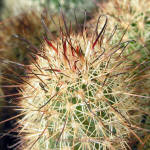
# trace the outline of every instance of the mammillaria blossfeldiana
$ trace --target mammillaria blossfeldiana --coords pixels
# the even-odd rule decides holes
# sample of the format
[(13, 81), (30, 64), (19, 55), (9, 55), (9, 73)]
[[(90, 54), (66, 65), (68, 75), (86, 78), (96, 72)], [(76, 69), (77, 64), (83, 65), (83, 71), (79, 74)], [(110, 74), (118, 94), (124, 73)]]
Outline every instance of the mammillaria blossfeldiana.
[[(65, 150), (97, 150), (95, 149), (104, 150), (110, 149), (112, 150), (131, 149), (130, 146), (129, 141), (133, 136), (142, 143), (139, 133), (148, 131), (146, 129), (142, 129), (137, 121), (145, 112), (141, 111), (140, 101), (143, 101), (149, 99), (148, 95), (137, 92), (140, 83), (142, 87), (141, 76), (137, 73), (142, 64), (138, 63), (139, 56), (137, 51), (127, 54), (125, 53), (131, 41), (125, 41), (119, 40), (114, 43), (113, 38), (117, 29), (111, 31), (107, 31), (107, 17), (103, 15), (98, 18), (96, 23), (92, 25), (87, 24), (85, 19), (81, 32), (75, 33), (71, 30), (71, 25), (67, 26), (65, 18), (63, 17), (65, 29), (60, 26), (60, 36), (55, 40), (50, 40), (45, 36), (41, 49), (37, 54), (33, 54), (33, 63), (27, 67), (26, 76), (22, 78), (25, 82), (19, 89), (18, 105), (17, 109), (23, 117), (18, 120), (18, 125), (16, 128), (21, 136), (21, 141), (13, 145), (16, 149), (21, 148), (21, 149), (46, 150), (54, 149)], [(133, 56), (131, 60), (131, 55)]]

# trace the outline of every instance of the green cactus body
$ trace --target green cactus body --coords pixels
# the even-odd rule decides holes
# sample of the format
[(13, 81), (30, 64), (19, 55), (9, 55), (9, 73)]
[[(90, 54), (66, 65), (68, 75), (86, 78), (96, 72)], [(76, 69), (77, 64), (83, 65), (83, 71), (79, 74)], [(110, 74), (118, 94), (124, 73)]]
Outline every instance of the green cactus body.
[[(51, 41), (46, 38), (42, 46), (42, 51), (38, 53), (35, 63), (31, 65), (27, 71), (28, 77), (24, 78), (26, 82), (20, 90), (21, 97), (20, 98), (18, 111), (20, 111), (23, 116), (18, 122), (21, 129), (18, 131), (21, 136), (22, 133), (22, 142), (14, 145), (22, 149), (45, 150), (56, 149), (69, 150), (73, 149), (76, 150), (95, 150), (97, 149), (102, 150), (111, 149), (113, 150), (128, 149), (128, 143), (131, 135), (133, 135), (142, 143), (137, 130), (143, 132), (136, 120), (141, 117), (140, 105), (136, 102), (142, 100), (147, 100), (148, 96), (140, 94), (136, 92), (139, 83), (135, 73), (138, 68), (132, 62), (137, 60), (136, 54), (131, 54), (136, 56), (134, 60), (128, 59), (129, 55), (125, 55), (124, 53), (127, 42), (119, 41), (114, 44), (112, 35), (113, 34), (106, 30), (107, 20), (104, 15), (99, 18), (103, 20), (99, 28), (91, 32), (83, 29), (83, 33), (70, 33), (66, 27), (66, 32), (60, 31), (62, 34), (55, 41)], [(96, 28), (96, 23), (94, 25)]]

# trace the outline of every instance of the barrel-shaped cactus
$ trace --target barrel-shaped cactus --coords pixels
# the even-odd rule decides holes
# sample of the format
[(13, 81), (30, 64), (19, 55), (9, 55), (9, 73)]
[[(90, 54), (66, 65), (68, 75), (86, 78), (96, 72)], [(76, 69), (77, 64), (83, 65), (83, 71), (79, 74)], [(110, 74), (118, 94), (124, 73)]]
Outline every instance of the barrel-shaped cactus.
[[(72, 149), (78, 150), (80, 149), (84, 150), (97, 149), (103, 150), (110, 149), (114, 150), (127, 149), (130, 147), (130, 143), (129, 139), (133, 136), (141, 142), (140, 135), (141, 132), (147, 132), (147, 130), (140, 127), (140, 119), (143, 114), (148, 113), (149, 110), (142, 111), (141, 101), (147, 101), (149, 97), (144, 93), (139, 93), (139, 85), (144, 87), (143, 79), (141, 74), (137, 73), (142, 65), (138, 62), (139, 56), (136, 50), (128, 55), (124, 53), (128, 45), (131, 41), (113, 40), (114, 32), (107, 31), (107, 16), (100, 16), (97, 22), (91, 25), (85, 23), (83, 26), (83, 31), (80, 33), (73, 33), (64, 20), (65, 30), (64, 32), (60, 26), (60, 37), (55, 40), (49, 40), (46, 36), (40, 52), (36, 56), (36, 60), (33, 60), (33, 65), (27, 66), (26, 77), (22, 78), (25, 83), (21, 87), (19, 91), (20, 97), (16, 98), (19, 100), (17, 110), (21, 112), (22, 118), (18, 120), (17, 130), (21, 136), (21, 142), (13, 144), (15, 148), (40, 150), (59, 149), (67, 150)], [(130, 59), (130, 55), (134, 55), (134, 59)], [(95, 26), (94, 30), (90, 27), (93, 25)], [(101, 20), (101, 24), (98, 24), (99, 20)]]

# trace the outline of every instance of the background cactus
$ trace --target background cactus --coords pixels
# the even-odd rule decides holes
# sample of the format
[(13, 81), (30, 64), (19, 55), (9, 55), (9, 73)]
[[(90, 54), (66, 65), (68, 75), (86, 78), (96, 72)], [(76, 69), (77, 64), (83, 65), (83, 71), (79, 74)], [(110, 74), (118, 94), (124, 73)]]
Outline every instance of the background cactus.
[[(57, 33), (55, 32), (57, 31), (56, 26), (50, 19), (50, 16), (47, 16), (47, 13), (42, 13), (42, 19), (40, 13), (34, 12), (36, 11), (32, 11), (28, 13), (24, 13), (19, 16), (3, 21), (0, 25), (0, 40), (1, 38), (0, 45), (1, 43), (0, 48), (1, 58), (3, 58), (7, 59), (11, 61), (20, 62), (27, 62), (27, 57), (25, 57), (27, 54), (29, 50), (27, 50), (27, 45), (29, 48), (29, 42), (31, 48), (31, 45), (35, 45), (38, 48), (45, 32), (45, 30), (41, 22), (42, 21), (47, 27), (51, 28), (51, 31), (55, 37)], [(53, 19), (58, 25), (59, 15), (57, 15), (53, 14)], [(32, 17), (32, 21), (31, 19)]]
[[(119, 27), (117, 28), (126, 29), (128, 28), (126, 35), (125, 34), (124, 39), (136, 40), (136, 43), (132, 43), (128, 49), (128, 51), (133, 51), (131, 50), (135, 48), (137, 49), (141, 49), (141, 53), (143, 57), (143, 59), (149, 55), (150, 43), (149, 45), (150, 37), (150, 1), (148, 0), (142, 0), (144, 1), (136, 0), (121, 0), (123, 1), (117, 0), (113, 0), (115, 1), (108, 0), (108, 2), (99, 5), (99, 12), (101, 12), (110, 16), (109, 20), (111, 20), (112, 27), (111, 25), (110, 28), (111, 28), (116, 25)], [(119, 33), (118, 36), (119, 38)]]
[(142, 111), (140, 103), (142, 101), (147, 101), (149, 95), (137, 92), (139, 89), (139, 85), (145, 87), (142, 78), (142, 74), (136, 74), (136, 72), (142, 64), (138, 63), (139, 56), (136, 52), (131, 54), (135, 56), (132, 61), (128, 55), (124, 53), (126, 47), (130, 41), (119, 41), (114, 44), (112, 33), (106, 30), (107, 22), (107, 16), (100, 16), (101, 21), (101, 25), (97, 27), (97, 21), (94, 25), (96, 29), (92, 31), (91, 24), (89, 30), (84, 28), (82, 33), (71, 33), (66, 26), (66, 32), (60, 30), (61, 36), (54, 41), (50, 41), (45, 37), (41, 52), (37, 54), (36, 60), (26, 71), (27, 76), (23, 78), (26, 82), (20, 89), (21, 97), (18, 97), (19, 102), (17, 110), (20, 111), (23, 116), (18, 122), (18, 128), (22, 128), (18, 132), (23, 135), (21, 143), (14, 143), (15, 148), (28, 149), (87, 149), (129, 149), (129, 140), (133, 136), (142, 143), (140, 137), (142, 132), (147, 132), (147, 130), (141, 128), (141, 121), (137, 122), (143, 114), (150, 112), (148, 110)]

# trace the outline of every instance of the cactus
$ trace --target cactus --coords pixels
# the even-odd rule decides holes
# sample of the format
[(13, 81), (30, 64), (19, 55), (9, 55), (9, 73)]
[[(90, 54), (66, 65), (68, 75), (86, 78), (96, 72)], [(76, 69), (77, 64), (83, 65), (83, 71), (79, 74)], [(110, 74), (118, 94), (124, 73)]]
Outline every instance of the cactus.
[[(17, 129), (20, 135), (22, 135), (21, 142), (15, 143), (12, 147), (24, 149), (46, 150), (53, 149), (67, 149), (65, 150), (74, 149), (91, 150), (98, 149), (103, 150), (110, 149), (114, 150), (127, 149), (130, 147), (129, 140), (133, 136), (141, 142), (140, 135), (148, 130), (140, 128), (140, 122), (137, 122), (143, 114), (148, 114), (149, 110), (142, 111), (141, 102), (147, 101), (150, 98), (144, 93), (138, 93), (139, 85), (145, 87), (142, 78), (142, 74), (137, 74), (138, 69), (144, 64), (138, 62), (139, 56), (136, 51), (127, 55), (124, 50), (131, 41), (125, 41), (113, 39), (114, 35), (113, 32), (107, 31), (107, 16), (100, 16), (98, 20), (94, 25), (96, 29), (91, 28), (92, 25), (84, 24), (83, 32), (79, 33), (71, 32), (67, 26), (65, 26), (65, 31), (60, 28), (61, 35), (55, 40), (49, 40), (46, 36), (40, 52), (36, 54), (36, 58), (30, 66), (27, 66), (26, 77), (22, 78), (25, 82), (24, 85), (18, 85), (20, 97), (17, 98), (19, 101), (17, 109), (23, 117), (19, 119)], [(132, 54), (134, 59), (129, 59)], [(101, 24), (99, 26), (99, 20), (101, 20)], [(64, 26), (66, 21), (64, 19)]]
[[(111, 34), (109, 29), (113, 30), (112, 27), (115, 23), (111, 18), (109, 23), (113, 25), (107, 25), (107, 20), (100, 24), (96, 24), (97, 20), (95, 18), (92, 23), (84, 24), (83, 27), (85, 27), (81, 33), (72, 33), (70, 29), (66, 28), (66, 32), (62, 31), (63, 27), (60, 28), (61, 35), (55, 40), (50, 40), (45, 37), (45, 40), (37, 54), (33, 64), (26, 71), (27, 76), (21, 79), (25, 82), (23, 86), (19, 84), (21, 97), (18, 97), (19, 103), (16, 109), (21, 112), (19, 116), (24, 115), (18, 122), (18, 126), (14, 129), (18, 130), (19, 135), (22, 135), (21, 142), (14, 143), (13, 147), (24, 149), (74, 149), (119, 149), (127, 149), (131, 146), (129, 142), (133, 135), (142, 144), (141, 136), (147, 133), (147, 127), (141, 125), (141, 119), (145, 114), (149, 116), (149, 108), (145, 107), (149, 102), (148, 91), (145, 86), (145, 81), (147, 84), (148, 75), (145, 69), (143, 58), (137, 50), (141, 47), (141, 44), (135, 42), (127, 39), (135, 39), (140, 32), (141, 37), (145, 37), (148, 35), (144, 28), (137, 33), (134, 29), (138, 27), (132, 24), (127, 33), (123, 35), (126, 26), (119, 24), (123, 32), (114, 30)], [(144, 17), (147, 21), (146, 26), (148, 32), (149, 21), (144, 11)], [(147, 53), (144, 48), (144, 61), (147, 61)], [(66, 22), (64, 21), (64, 26), (66, 27)], [(94, 26), (97, 30), (92, 30)], [(100, 19), (103, 19), (101, 15)]]
[[(142, 59), (146, 59), (144, 58), (148, 56), (146, 55), (150, 55), (148, 50), (146, 50), (150, 48), (149, 40), (150, 42), (150, 1), (148, 0), (121, 0), (123, 1), (117, 0), (113, 0), (115, 1), (108, 0), (108, 2), (107, 3), (103, 3), (103, 5), (100, 4), (99, 6), (99, 10), (98, 11), (108, 15), (111, 17), (109, 18), (112, 25), (112, 26), (109, 27), (111, 28), (115, 25), (122, 29), (126, 29), (128, 28), (127, 34), (124, 37), (124, 39), (128, 39), (133, 40), (133, 39), (137, 41), (136, 43), (132, 43), (128, 49), (128, 51), (132, 51), (133, 48), (139, 49), (143, 49), (141, 51)], [(147, 48), (143, 48), (143, 46), (145, 47)]]

